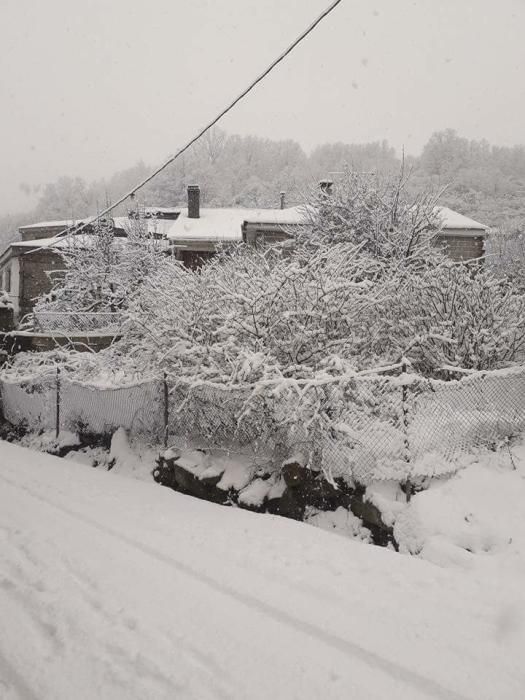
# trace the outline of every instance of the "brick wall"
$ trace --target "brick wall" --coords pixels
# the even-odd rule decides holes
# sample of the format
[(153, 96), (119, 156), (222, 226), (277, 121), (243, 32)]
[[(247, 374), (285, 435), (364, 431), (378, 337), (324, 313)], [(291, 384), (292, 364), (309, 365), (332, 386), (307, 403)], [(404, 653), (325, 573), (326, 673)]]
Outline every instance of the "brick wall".
[(60, 270), (64, 268), (64, 264), (60, 256), (55, 252), (48, 250), (42, 250), (35, 252), (29, 252), (20, 256), (20, 315), (22, 316), (31, 312), (38, 297), (51, 291), (52, 283), (46, 272), (56, 270)]
[(470, 260), (483, 256), (484, 252), (484, 240), (483, 236), (449, 235), (440, 235), (438, 238), (439, 242), (445, 247), (446, 254), (455, 261)]

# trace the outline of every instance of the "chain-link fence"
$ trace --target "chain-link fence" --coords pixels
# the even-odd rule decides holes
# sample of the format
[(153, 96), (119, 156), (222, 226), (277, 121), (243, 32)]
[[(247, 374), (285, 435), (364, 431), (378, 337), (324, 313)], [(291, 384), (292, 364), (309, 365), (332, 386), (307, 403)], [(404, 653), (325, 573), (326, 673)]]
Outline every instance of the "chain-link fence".
[(57, 437), (64, 431), (98, 434), (110, 434), (121, 426), (133, 435), (155, 442), (162, 441), (164, 417), (163, 381), (148, 381), (127, 386), (111, 388), (87, 384), (62, 375), (59, 370), (33, 378), (19, 381), (3, 380), (1, 386), (3, 414), (11, 424), (22, 424), (32, 431), (55, 431)]
[(103, 312), (38, 312), (34, 311), (26, 321), (31, 324), (36, 332), (53, 332), (58, 331), (64, 333), (89, 333), (95, 331), (104, 331), (105, 333), (118, 332), (121, 328), (124, 318), (121, 313)]
[(176, 444), (246, 453), (257, 460), (278, 462), (295, 456), (335, 477), (351, 477), (362, 483), (377, 479), (411, 480), (455, 471), (462, 456), (480, 446), (493, 444), (525, 430), (525, 367), (474, 374), (455, 381), (428, 380), (397, 367), (397, 376), (377, 373), (347, 377), (327, 377), (321, 381), (280, 381), (238, 387), (163, 377), (129, 386), (111, 388), (86, 384), (57, 372), (21, 381), (3, 380), (1, 386), (4, 417), (12, 423), (24, 423), (29, 429), (99, 433), (110, 433), (120, 426), (155, 445)]

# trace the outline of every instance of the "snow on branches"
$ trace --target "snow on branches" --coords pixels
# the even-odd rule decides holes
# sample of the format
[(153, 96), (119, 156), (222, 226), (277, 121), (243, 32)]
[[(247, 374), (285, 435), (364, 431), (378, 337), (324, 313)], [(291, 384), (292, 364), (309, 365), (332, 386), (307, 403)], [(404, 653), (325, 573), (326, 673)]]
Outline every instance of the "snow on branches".
[[(427, 193), (411, 199), (406, 193), (406, 177), (382, 179), (375, 175), (348, 172), (332, 194), (319, 193), (305, 209), (311, 218), (295, 236), (293, 246), (260, 249), (242, 245), (222, 252), (198, 271), (187, 270), (174, 260), (163, 257), (147, 268), (129, 301), (129, 329), (118, 349), (124, 356), (185, 376), (226, 383), (247, 383), (275, 376), (303, 378), (325, 370), (327, 363), (360, 370), (397, 362), (404, 356), (425, 376), (439, 376), (442, 365), (487, 370), (517, 359), (524, 350), (524, 296), (510, 280), (498, 279), (484, 268), (452, 263), (436, 245), (435, 235), (439, 228), (434, 197)], [(129, 268), (136, 272), (138, 263), (131, 261)], [(118, 269), (126, 269), (124, 260)]]
[(438, 251), (433, 244), (440, 227), (440, 222), (436, 207), (439, 194), (428, 192), (412, 197), (408, 194), (407, 186), (410, 175), (402, 168), (398, 176), (383, 175), (346, 170), (334, 189), (317, 189), (309, 195), (306, 207), (307, 221), (294, 235), (299, 245), (306, 246), (319, 246), (337, 243), (350, 243), (361, 246), (363, 252), (381, 260), (402, 260), (405, 264), (438, 255)]
[[(87, 361), (84, 375), (94, 382), (98, 368), (103, 377), (115, 368), (130, 376), (157, 377), (166, 373), (173, 407), (170, 425), (176, 435), (188, 434), (212, 444), (263, 444), (274, 454), (303, 453), (309, 463), (333, 470), (328, 476), (336, 477), (334, 464), (345, 470), (352, 461), (393, 477), (392, 468), (407, 470), (407, 375), (404, 369), (401, 381), (375, 374), (374, 368), (387, 366), (388, 374), (409, 364), (426, 379), (441, 377), (443, 367), (483, 370), (501, 367), (522, 357), (525, 350), (525, 294), (509, 279), (499, 278), (479, 264), (469, 266), (448, 260), (436, 244), (435, 200), (429, 195), (408, 199), (405, 179), (382, 181), (374, 176), (350, 173), (332, 195), (322, 194), (305, 208), (311, 218), (288, 246), (259, 248), (242, 245), (224, 250), (198, 270), (190, 270), (164, 252), (163, 245), (149, 238), (139, 224), (125, 239), (115, 239), (113, 229), (99, 225), (91, 236), (74, 238), (64, 253), (67, 270), (53, 302), (73, 311), (125, 310), (126, 320), (120, 340)], [(384, 461), (378, 467), (376, 444), (389, 445)], [(63, 358), (50, 357), (49, 362), (64, 362)]]
[(149, 235), (146, 223), (141, 219), (130, 219), (126, 226), (126, 236), (119, 237), (115, 235), (115, 229), (112, 220), (100, 220), (95, 222), (92, 231), (70, 236), (54, 248), (64, 259), (65, 268), (57, 277), (52, 292), (41, 299), (35, 307), (35, 311), (44, 311), (113, 312), (126, 310), (130, 296), (150, 273), (155, 270), (166, 246), (164, 241), (159, 241)]
[(177, 372), (212, 376), (221, 381), (248, 381), (264, 376), (270, 366), (277, 372), (292, 373), (319, 366), (331, 355), (352, 357), (355, 339), (363, 334), (362, 324), (368, 309), (379, 301), (382, 288), (373, 284), (380, 269), (376, 261), (360, 254), (359, 247), (348, 244), (338, 244), (317, 249), (307, 259), (295, 254), (289, 257), (272, 250), (261, 251), (242, 246), (221, 255), (197, 272), (190, 272), (167, 260), (156, 275), (145, 280), (130, 311), (130, 319), (134, 324), (126, 346), (146, 346), (138, 354), (143, 357), (154, 352), (158, 362), (177, 366)]
[(409, 269), (396, 276), (398, 290), (386, 300), (384, 306), (375, 308), (369, 325), (368, 352), (370, 357), (392, 358), (407, 356), (417, 371), (426, 376), (439, 376), (441, 368), (446, 365), (467, 369), (489, 370), (520, 359), (525, 351), (525, 296), (509, 280), (496, 278), (490, 271), (444, 260), (439, 265), (415, 272)]
[(341, 373), (397, 363), (405, 356), (423, 376), (439, 376), (443, 365), (475, 369), (491, 369), (520, 358), (525, 346), (525, 296), (510, 280), (498, 279), (483, 268), (452, 263), (437, 246), (434, 237), (440, 226), (435, 213), (435, 197), (427, 193), (410, 199), (403, 171), (397, 178), (381, 178), (376, 175), (348, 172), (331, 194), (318, 193), (305, 208), (311, 218), (296, 235), (292, 246), (260, 249), (242, 245), (224, 250), (200, 269), (193, 272), (165, 254), (166, 242), (150, 239), (141, 220), (131, 220), (127, 238), (116, 238), (112, 226), (101, 222), (91, 234), (71, 238), (62, 253), (67, 264), (64, 278), (49, 300), (40, 303), (48, 308), (88, 311), (124, 310), (129, 322), (121, 339), (100, 360), (126, 364), (135, 371), (163, 371), (188, 380), (244, 385), (277, 380), (311, 381), (338, 366)]

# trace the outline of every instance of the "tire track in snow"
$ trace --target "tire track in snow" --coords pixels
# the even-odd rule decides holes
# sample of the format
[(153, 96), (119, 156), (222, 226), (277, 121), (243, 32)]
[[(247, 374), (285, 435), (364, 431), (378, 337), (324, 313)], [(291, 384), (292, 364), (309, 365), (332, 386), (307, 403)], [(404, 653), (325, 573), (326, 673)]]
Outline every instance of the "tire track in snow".
[(58, 654), (63, 650), (64, 645), (58, 635), (58, 629), (54, 623), (49, 619), (49, 610), (47, 605), (39, 605), (32, 595), (30, 591), (25, 592), (17, 586), (15, 582), (9, 578), (5, 577), (0, 579), (0, 591), (6, 599), (11, 599), (11, 605), (18, 605), (18, 609), (27, 619), (30, 625), (37, 633), (37, 637), (45, 643), (49, 647), (49, 654)]
[[(0, 548), (0, 621), (3, 603), (7, 606), (7, 610), (17, 610), (16, 614), (35, 630), (34, 639), (38, 639), (44, 655), (63, 656), (64, 646), (60, 643), (58, 627), (51, 622), (52, 617), (60, 621), (61, 630), (60, 637), (67, 636), (65, 630), (69, 629), (78, 638), (84, 623), (77, 620), (77, 616), (65, 615), (64, 610), (55, 608), (44, 600), (38, 601), (37, 596), (51, 594), (42, 581), (42, 572), (48, 565), (45, 556), (36, 557), (21, 537), (23, 532), (0, 526), (0, 542), (4, 541), (6, 546)], [(102, 632), (97, 644), (108, 652), (108, 658), (99, 659), (119, 685), (124, 684), (131, 670), (139, 673), (141, 680), (147, 684), (147, 697), (170, 697), (173, 693), (178, 696), (184, 692), (190, 697), (188, 688), (166, 673), (155, 661), (155, 654), (150, 658), (140, 653), (130, 658), (125, 647), (116, 642), (108, 642)], [(67, 574), (73, 581), (93, 625), (98, 632), (118, 622), (116, 635), (121, 639), (135, 635), (138, 627), (141, 638), (147, 637), (150, 650), (154, 648), (158, 635), (153, 636), (139, 625), (138, 620), (130, 616), (119, 619), (120, 610), (108, 607), (99, 586), (99, 582), (84, 572), (79, 573), (71, 557), (60, 557), (61, 575)], [(199, 681), (203, 686), (199, 688), (199, 699), (228, 700), (231, 696), (228, 691), (230, 678), (213, 659), (190, 644), (183, 637), (162, 635), (167, 647), (177, 643), (178, 655), (183, 657), (191, 667), (197, 669)], [(3, 681), (0, 673), (0, 700), (7, 699), (7, 683)], [(55, 568), (59, 560), (53, 560)]]
[(245, 592), (241, 592), (226, 584), (219, 582), (207, 574), (199, 571), (187, 564), (163, 554), (147, 544), (140, 543), (110, 527), (102, 525), (95, 520), (41, 495), (30, 488), (6, 477), (2, 474), (0, 479), (12, 487), (26, 494), (47, 506), (62, 512), (76, 520), (92, 527), (103, 534), (108, 535), (154, 559), (207, 586), (216, 592), (242, 604), (249, 609), (257, 611), (271, 618), (279, 624), (283, 624), (324, 644), (345, 655), (361, 661), (375, 671), (379, 670), (394, 679), (409, 685), (427, 695), (442, 700), (472, 700), (435, 681), (385, 658), (378, 654), (317, 626), (299, 619), (284, 610), (275, 607)]
[[(227, 700), (230, 696), (227, 691), (218, 686), (219, 681), (227, 685), (231, 678), (213, 658), (190, 643), (182, 636), (172, 632), (171, 637), (161, 633), (161, 638), (166, 642), (166, 646), (172, 647), (175, 641), (179, 654), (191, 665), (199, 670), (201, 682), (206, 683), (213, 693), (210, 697), (219, 698)], [(116, 619), (116, 614), (121, 611), (112, 610), (105, 605), (104, 598), (99, 597), (101, 592), (97, 581), (84, 572), (78, 573), (73, 561), (66, 557), (63, 563), (68, 574), (73, 580), (87, 606), (91, 609), (92, 613), (98, 617), (101, 625)], [(129, 615), (120, 621), (121, 631), (134, 633), (138, 631), (142, 637), (148, 636), (148, 643), (151, 648), (159, 636), (158, 630), (153, 638), (142, 626), (137, 618)], [(164, 672), (160, 666), (155, 665), (153, 661), (141, 657), (142, 666), (151, 678), (162, 677), (167, 683), (173, 682)], [(125, 657), (125, 652), (116, 644), (109, 644), (103, 642), (114, 660), (118, 660), (122, 665), (131, 663)], [(173, 690), (181, 690), (182, 686), (178, 688), (168, 686)], [(146, 668), (149, 663), (152, 668)]]

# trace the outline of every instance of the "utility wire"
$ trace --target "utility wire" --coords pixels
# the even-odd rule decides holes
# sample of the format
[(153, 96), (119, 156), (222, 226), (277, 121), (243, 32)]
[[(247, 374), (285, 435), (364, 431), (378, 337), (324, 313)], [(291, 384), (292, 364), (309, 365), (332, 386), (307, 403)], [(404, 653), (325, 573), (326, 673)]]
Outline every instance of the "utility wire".
[[(342, 0), (335, 0), (294, 40), (286, 50), (282, 53), (226, 107), (210, 122), (203, 128), (195, 136), (173, 155), (169, 158), (152, 173), (114, 203), (107, 207), (95, 217), (79, 226), (71, 226), (55, 235), (55, 238), (59, 239), (73, 232), (77, 234), (94, 221), (98, 221), (104, 216), (112, 211), (130, 197), (134, 196), (136, 192), (149, 182), (184, 153), (245, 97), (250, 92), (280, 63), (312, 32), (321, 21), (331, 13)], [(53, 247), (54, 243), (47, 247)]]

